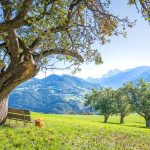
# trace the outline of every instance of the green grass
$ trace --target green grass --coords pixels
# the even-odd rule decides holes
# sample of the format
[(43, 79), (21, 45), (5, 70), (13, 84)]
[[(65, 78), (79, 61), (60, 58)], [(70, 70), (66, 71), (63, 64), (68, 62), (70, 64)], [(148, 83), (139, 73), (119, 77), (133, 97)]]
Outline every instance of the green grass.
[(150, 150), (150, 129), (145, 128), (145, 123), (143, 118), (135, 114), (133, 114), (125, 118), (125, 124), (121, 125), (119, 123), (119, 117), (117, 116), (110, 117), (107, 124), (102, 123), (104, 117), (95, 115), (93, 116), (89, 115), (83, 116), (85, 115), (47, 115), (35, 113), (32, 113), (32, 119), (41, 118), (44, 120), (45, 126), (44, 128), (38, 128), (33, 125), (35, 124), (29, 124), (25, 127), (20, 123), (16, 125), (15, 122), (7, 123), (6, 126), (0, 128), (0, 150), (60, 150), (125, 150), (123, 149), (130, 150)]

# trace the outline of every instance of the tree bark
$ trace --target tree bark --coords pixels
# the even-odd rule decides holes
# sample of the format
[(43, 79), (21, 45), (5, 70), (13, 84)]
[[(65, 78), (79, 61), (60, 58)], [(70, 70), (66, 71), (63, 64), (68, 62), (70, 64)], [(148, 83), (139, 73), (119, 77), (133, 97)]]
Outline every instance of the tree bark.
[(146, 118), (145, 116), (146, 126), (148, 128), (150, 128), (150, 116), (149, 114)]
[(120, 124), (123, 124), (124, 122), (124, 117), (126, 116), (122, 115), (120, 117)]
[(107, 123), (108, 119), (109, 116), (104, 116), (104, 123)]
[(6, 115), (7, 117), (8, 105), (8, 96), (11, 91), (17, 86), (27, 80), (33, 77), (37, 74), (38, 70), (39, 70), (32, 56), (32, 54), (26, 54), (21, 56), (23, 57), (21, 58), (19, 64), (14, 67), (10, 65), (6, 71), (1, 74), (0, 75), (0, 123), (3, 123), (5, 120)]
[(8, 110), (8, 97), (5, 97), (4, 99), (0, 101), (0, 125), (4, 124), (5, 123)]

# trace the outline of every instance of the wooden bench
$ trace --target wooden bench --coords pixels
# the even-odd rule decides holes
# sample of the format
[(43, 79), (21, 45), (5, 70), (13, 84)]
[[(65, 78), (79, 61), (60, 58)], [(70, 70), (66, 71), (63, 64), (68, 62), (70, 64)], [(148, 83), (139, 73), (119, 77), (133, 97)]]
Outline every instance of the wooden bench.
[(9, 119), (9, 123), (11, 119), (12, 120), (16, 120), (16, 124), (18, 120), (19, 121), (23, 121), (25, 126), (27, 122), (28, 123), (31, 123), (32, 122), (30, 114), (30, 111), (28, 110), (24, 110), (13, 108), (8, 108), (8, 113), (6, 119)]

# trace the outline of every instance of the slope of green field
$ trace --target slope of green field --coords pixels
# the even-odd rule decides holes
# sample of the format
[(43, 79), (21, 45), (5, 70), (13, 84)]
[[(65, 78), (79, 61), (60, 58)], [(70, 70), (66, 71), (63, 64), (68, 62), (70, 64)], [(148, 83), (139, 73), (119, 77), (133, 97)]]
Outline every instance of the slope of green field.
[(41, 128), (34, 127), (34, 124), (29, 124), (25, 127), (20, 123), (16, 125), (13, 121), (10, 124), (6, 123), (5, 127), (0, 127), (0, 150), (125, 150), (123, 149), (130, 150), (150, 150), (150, 129), (146, 129), (144, 121), (141, 117), (135, 114), (126, 117), (124, 125), (119, 125), (119, 116), (114, 116), (110, 118), (107, 124), (102, 123), (103, 119), (103, 116), (79, 115), (49, 115), (34, 113), (32, 113), (32, 119), (41, 118), (44, 120), (45, 126)]

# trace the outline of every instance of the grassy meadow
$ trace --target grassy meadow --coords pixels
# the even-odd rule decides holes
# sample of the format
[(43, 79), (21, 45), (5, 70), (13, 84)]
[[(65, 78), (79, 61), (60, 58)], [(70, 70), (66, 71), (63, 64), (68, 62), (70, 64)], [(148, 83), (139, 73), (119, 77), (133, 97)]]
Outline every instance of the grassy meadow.
[(125, 124), (121, 125), (119, 123), (119, 116), (114, 116), (110, 117), (107, 124), (103, 124), (103, 117), (95, 115), (52, 115), (46, 114), (32, 113), (32, 119), (42, 118), (45, 124), (43, 128), (39, 128), (34, 126), (34, 124), (28, 124), (25, 128), (21, 122), (17, 124), (11, 120), (10, 125), (7, 121), (5, 126), (1, 127), (0, 132), (0, 150), (150, 150), (150, 129), (145, 128), (145, 122), (143, 118), (138, 115), (134, 114), (130, 115), (125, 118)]

